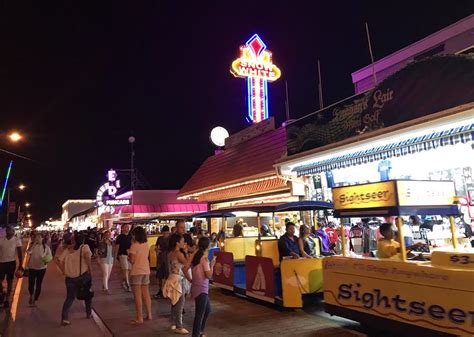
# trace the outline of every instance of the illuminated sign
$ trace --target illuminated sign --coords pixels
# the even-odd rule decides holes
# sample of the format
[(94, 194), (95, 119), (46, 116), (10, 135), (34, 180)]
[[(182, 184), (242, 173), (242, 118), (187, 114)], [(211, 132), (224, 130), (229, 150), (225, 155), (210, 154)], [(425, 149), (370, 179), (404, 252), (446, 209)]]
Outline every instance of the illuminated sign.
[(389, 207), (396, 206), (396, 191), (394, 181), (376, 183), (336, 188), (333, 189), (334, 209), (361, 209), (366, 208)]
[(324, 299), (326, 310), (330, 314), (337, 310), (344, 317), (350, 317), (352, 310), (366, 315), (368, 320), (375, 316), (455, 335), (468, 336), (474, 336), (474, 299), (472, 283), (472, 271), (455, 268), (440, 268), (436, 266), (405, 263), (399, 261), (334, 257), (324, 258)]
[(118, 191), (121, 187), (120, 180), (116, 178), (119, 177), (114, 169), (110, 169), (107, 173), (108, 182), (101, 186), (97, 192), (96, 197), (96, 203), (99, 208), (99, 213), (107, 212), (114, 213), (114, 206), (130, 205), (130, 200), (126, 199), (115, 199), (116, 195)]
[(131, 204), (131, 200), (129, 199), (110, 199), (105, 201), (105, 205), (110, 206), (122, 206), (129, 205)]
[(450, 181), (420, 181), (399, 180), (395, 181), (390, 181), (343, 187), (338, 187), (333, 189), (334, 208), (338, 210), (372, 208), (402, 206), (445, 206), (452, 205), (454, 201), (455, 193), (454, 183)]
[(402, 206), (444, 206), (453, 204), (455, 195), (455, 187), (453, 181), (405, 181), (397, 181), (397, 186), (399, 205)]
[(254, 34), (244, 45), (240, 47), (240, 57), (232, 62), (231, 72), (235, 77), (247, 78), (248, 102), (248, 116), (255, 124), (269, 117), (268, 108), (268, 92), (267, 83), (277, 80), (281, 75), (280, 69), (272, 63), (272, 53), (268, 50), (266, 45), (258, 35)]

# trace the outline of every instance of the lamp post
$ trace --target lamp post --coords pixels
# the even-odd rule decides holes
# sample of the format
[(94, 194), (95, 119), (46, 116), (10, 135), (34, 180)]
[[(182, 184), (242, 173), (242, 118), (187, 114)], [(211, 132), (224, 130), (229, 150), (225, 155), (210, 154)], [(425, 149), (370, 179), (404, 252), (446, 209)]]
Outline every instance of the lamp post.
[(135, 178), (134, 159), (135, 154), (134, 149), (134, 144), (135, 140), (136, 140), (134, 136), (130, 136), (128, 139), (129, 142), (131, 147), (131, 187), (132, 193), (133, 193), (135, 186)]
[[(7, 191), (7, 203), (6, 212), (7, 210), (6, 217), (6, 222), (7, 226), (9, 225), (10, 203), (10, 194), (11, 188), (8, 188)], [(26, 189), (26, 185), (22, 184), (21, 183), (18, 187), (18, 188), (20, 191), (24, 191)], [(15, 210), (14, 212), (11, 213), (15, 213)]]

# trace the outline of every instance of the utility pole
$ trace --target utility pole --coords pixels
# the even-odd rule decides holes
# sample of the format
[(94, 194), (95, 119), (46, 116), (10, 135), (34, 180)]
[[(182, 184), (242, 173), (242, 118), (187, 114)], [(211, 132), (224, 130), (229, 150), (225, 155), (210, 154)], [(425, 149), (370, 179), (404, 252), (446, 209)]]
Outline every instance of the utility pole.
[(320, 61), (319, 58), (317, 62), (318, 66), (318, 87), (319, 99), (319, 103), (320, 109), (323, 109), (324, 106), (323, 101), (323, 99), (322, 83), (321, 76)]
[(374, 83), (374, 88), (377, 84), (377, 80), (375, 68), (373, 53), (372, 48), (370, 35), (368, 23), (367, 22), (365, 23), (367, 38), (368, 42), (368, 46), (371, 59), (372, 70), (372, 74)]

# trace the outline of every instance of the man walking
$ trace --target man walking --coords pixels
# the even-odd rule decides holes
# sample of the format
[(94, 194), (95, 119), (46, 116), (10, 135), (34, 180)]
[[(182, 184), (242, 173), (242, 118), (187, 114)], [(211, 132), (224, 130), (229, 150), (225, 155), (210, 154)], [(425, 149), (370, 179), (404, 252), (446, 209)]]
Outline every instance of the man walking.
[(114, 251), (114, 257), (119, 260), (120, 266), (123, 274), (123, 278), (122, 286), (125, 290), (130, 292), (131, 290), (129, 279), (130, 269), (131, 271), (131, 265), (128, 259), (128, 250), (130, 249), (132, 241), (132, 237), (130, 231), (129, 225), (123, 224), (121, 227), (121, 234), (117, 238), (115, 242)]
[[(22, 248), (22, 243), (20, 239), (15, 236), (15, 231), (13, 227), (7, 225), (6, 232), (6, 236), (0, 238), (0, 303), (3, 302), (5, 308), (9, 308), (9, 301), (13, 285), (13, 280), (16, 268), (16, 257), (18, 256), (19, 265), (18, 269), (22, 270), (22, 263), (23, 259)], [(5, 295), (3, 289), (3, 281), (6, 277), (7, 281), (7, 290)]]

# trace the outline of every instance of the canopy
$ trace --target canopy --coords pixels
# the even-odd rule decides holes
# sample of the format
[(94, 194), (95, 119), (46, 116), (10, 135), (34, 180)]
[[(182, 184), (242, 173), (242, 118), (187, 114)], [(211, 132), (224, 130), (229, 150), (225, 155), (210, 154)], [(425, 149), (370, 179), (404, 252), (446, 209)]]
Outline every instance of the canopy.
[(220, 218), (224, 217), (226, 218), (231, 217), (235, 217), (235, 214), (227, 212), (219, 211), (208, 211), (210, 212), (196, 213), (191, 216), (194, 218)]
[(304, 201), (291, 202), (280, 205), (275, 208), (275, 212), (282, 212), (299, 211), (317, 210), (328, 209), (332, 209), (334, 208), (333, 204), (328, 202), (320, 201), (302, 200)]
[(337, 210), (334, 211), (334, 215), (337, 217), (349, 217), (392, 216), (429, 215), (437, 215), (446, 216), (455, 215), (453, 216), (459, 215), (459, 208), (455, 205), (448, 205), (446, 206), (434, 206), (430, 207), (414, 206), (384, 207), (380, 208), (353, 209)]

